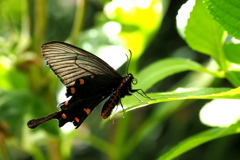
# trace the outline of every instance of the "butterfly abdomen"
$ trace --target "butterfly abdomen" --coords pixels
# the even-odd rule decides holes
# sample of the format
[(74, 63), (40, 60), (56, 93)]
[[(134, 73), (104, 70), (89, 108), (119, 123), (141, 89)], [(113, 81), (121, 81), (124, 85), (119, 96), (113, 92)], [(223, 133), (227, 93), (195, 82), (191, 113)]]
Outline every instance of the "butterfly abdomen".
[(121, 99), (122, 98), (126, 95), (131, 95), (130, 91), (129, 93), (129, 88), (131, 91), (131, 84), (133, 77), (132, 79), (132, 75), (127, 75), (129, 76), (124, 77), (122, 81), (115, 91), (106, 102), (103, 107), (102, 110), (101, 117), (104, 119), (108, 118), (110, 115), (112, 111), (119, 102)]
[(114, 94), (110, 96), (110, 97), (107, 101), (103, 107), (101, 115), (102, 118), (105, 119), (109, 117), (112, 111), (118, 103), (120, 99), (120, 94), (117, 92), (114, 93)]

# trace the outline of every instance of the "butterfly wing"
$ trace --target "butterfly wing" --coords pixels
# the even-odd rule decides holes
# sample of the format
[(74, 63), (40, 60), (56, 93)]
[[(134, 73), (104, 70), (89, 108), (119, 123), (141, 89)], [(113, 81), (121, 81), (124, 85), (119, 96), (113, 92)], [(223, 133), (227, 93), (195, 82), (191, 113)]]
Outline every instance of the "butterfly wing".
[(47, 62), (51, 69), (60, 79), (63, 84), (67, 87), (73, 86), (74, 85), (76, 80), (88, 76), (96, 76), (103, 75), (107, 78), (111, 80), (115, 79), (113, 80), (121, 81), (121, 75), (105, 62), (96, 56), (84, 50), (69, 44), (63, 42), (54, 41), (50, 42), (49, 42), (42, 45), (42, 52), (43, 56)]
[(98, 105), (104, 99), (93, 97), (86, 99), (80, 99), (77, 97), (73, 97), (68, 101), (64, 102), (60, 107), (62, 112), (62, 115), (57, 117), (57, 118), (59, 121), (59, 127), (61, 127), (66, 124), (64, 123), (71, 122), (72, 122), (77, 129), (83, 122), (91, 113)]
[(32, 129), (36, 128), (37, 126), (43, 123), (52, 119), (57, 119), (59, 122), (59, 127), (61, 127), (67, 123), (68, 122), (72, 122), (77, 129), (88, 116), (93, 110), (103, 99), (96, 99), (96, 97), (92, 97), (87, 99), (80, 99), (77, 97), (73, 97), (68, 101), (66, 101), (58, 105), (61, 109), (61, 111), (56, 112), (49, 115), (48, 116), (36, 119), (33, 119), (28, 122), (28, 127)]

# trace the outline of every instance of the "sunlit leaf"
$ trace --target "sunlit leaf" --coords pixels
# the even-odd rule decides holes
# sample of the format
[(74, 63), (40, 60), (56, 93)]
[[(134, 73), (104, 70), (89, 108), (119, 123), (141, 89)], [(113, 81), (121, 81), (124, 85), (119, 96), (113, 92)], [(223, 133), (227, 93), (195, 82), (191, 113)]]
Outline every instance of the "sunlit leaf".
[[(183, 100), (192, 99), (240, 99), (240, 87), (235, 89), (227, 88), (199, 88), (201, 89), (193, 88), (180, 88), (174, 91), (170, 92), (152, 93), (148, 93), (147, 95), (152, 99), (144, 98), (138, 94), (138, 96), (142, 101), (142, 102), (137, 99), (137, 98), (133, 96), (129, 97), (125, 97), (122, 102), (124, 106), (124, 111), (127, 111), (135, 109), (157, 103), (169, 101)], [(115, 112), (112, 116), (119, 112), (122, 112), (122, 110)]]
[(208, 73), (214, 75), (218, 77), (221, 77), (222, 75), (216, 72), (212, 72), (203, 67), (202, 65), (198, 63), (187, 59), (177, 58), (167, 58), (167, 59), (156, 61), (158, 62), (153, 63), (142, 70), (136, 77), (138, 80), (139, 78), (138, 86), (137, 84), (136, 88), (142, 88), (143, 90), (147, 90), (149, 89), (155, 84), (165, 78), (174, 74), (185, 71), (190, 71), (188, 70), (202, 72)]
[(225, 54), (227, 59), (232, 62), (235, 63), (240, 64), (240, 60), (239, 56), (240, 50), (240, 44), (227, 43), (229, 44), (225, 44), (224, 47)]
[(212, 17), (201, 0), (196, 0), (196, 3), (194, 7), (192, 12), (190, 13), (190, 17), (187, 24), (185, 33), (186, 37), (186, 40), (189, 46), (193, 49), (199, 52), (212, 56), (216, 59), (217, 59), (217, 55), (222, 46), (223, 38), (223, 30)]
[(187, 24), (187, 22), (190, 16), (190, 12), (191, 12), (193, 7), (195, 4), (195, 0), (188, 0), (186, 3), (181, 6), (181, 7), (178, 11), (178, 13), (176, 17), (177, 26), (177, 30), (180, 36), (184, 39), (185, 39), (185, 28)]
[(240, 21), (240, 14), (239, 16), (240, 10), (240, 1), (238, 0), (205, 0), (206, 3), (210, 12), (213, 16), (216, 21), (228, 32), (228, 34), (238, 39), (240, 39), (240, 27), (239, 29)]

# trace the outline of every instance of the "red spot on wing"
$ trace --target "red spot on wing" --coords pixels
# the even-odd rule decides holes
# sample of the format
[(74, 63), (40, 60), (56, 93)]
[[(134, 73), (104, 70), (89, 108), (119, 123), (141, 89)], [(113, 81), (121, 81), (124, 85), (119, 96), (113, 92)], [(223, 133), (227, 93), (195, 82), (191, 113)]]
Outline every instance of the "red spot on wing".
[(69, 101), (65, 101), (64, 104), (66, 107), (69, 103)]
[(78, 117), (74, 117), (74, 119), (78, 124), (80, 121)]
[(85, 82), (84, 79), (79, 79), (79, 82), (82, 86)]
[(71, 87), (70, 90), (71, 94), (75, 94), (76, 91), (74, 87)]
[(64, 113), (60, 116), (64, 119), (68, 118), (66, 117), (68, 116)]
[(87, 108), (82, 109), (85, 111), (88, 116), (91, 112), (91, 109)]

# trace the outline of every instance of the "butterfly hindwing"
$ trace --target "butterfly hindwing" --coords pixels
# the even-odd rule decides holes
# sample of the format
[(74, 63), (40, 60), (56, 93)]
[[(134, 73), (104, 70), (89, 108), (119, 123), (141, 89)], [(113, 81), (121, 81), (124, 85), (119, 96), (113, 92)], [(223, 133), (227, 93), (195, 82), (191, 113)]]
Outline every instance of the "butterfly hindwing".
[(57, 118), (59, 121), (59, 127), (62, 127), (65, 123), (70, 122), (72, 122), (77, 129), (82, 123), (91, 113), (94, 109), (102, 100), (103, 99), (95, 99), (95, 97), (92, 97), (88, 99), (80, 99), (77, 97), (72, 97), (70, 100), (63, 103), (60, 106), (62, 113), (62, 115), (57, 117)]
[(61, 127), (67, 123), (68, 122), (72, 122), (77, 129), (82, 123), (94, 109), (102, 100), (103, 99), (95, 99), (95, 97), (94, 97), (87, 99), (81, 99), (72, 97), (70, 100), (63, 102), (58, 105), (59, 108), (61, 108), (61, 111), (53, 113), (45, 117), (37, 119), (30, 120), (28, 123), (28, 127), (33, 129), (34, 128), (43, 123), (52, 119), (57, 119), (59, 122), (59, 127)]

